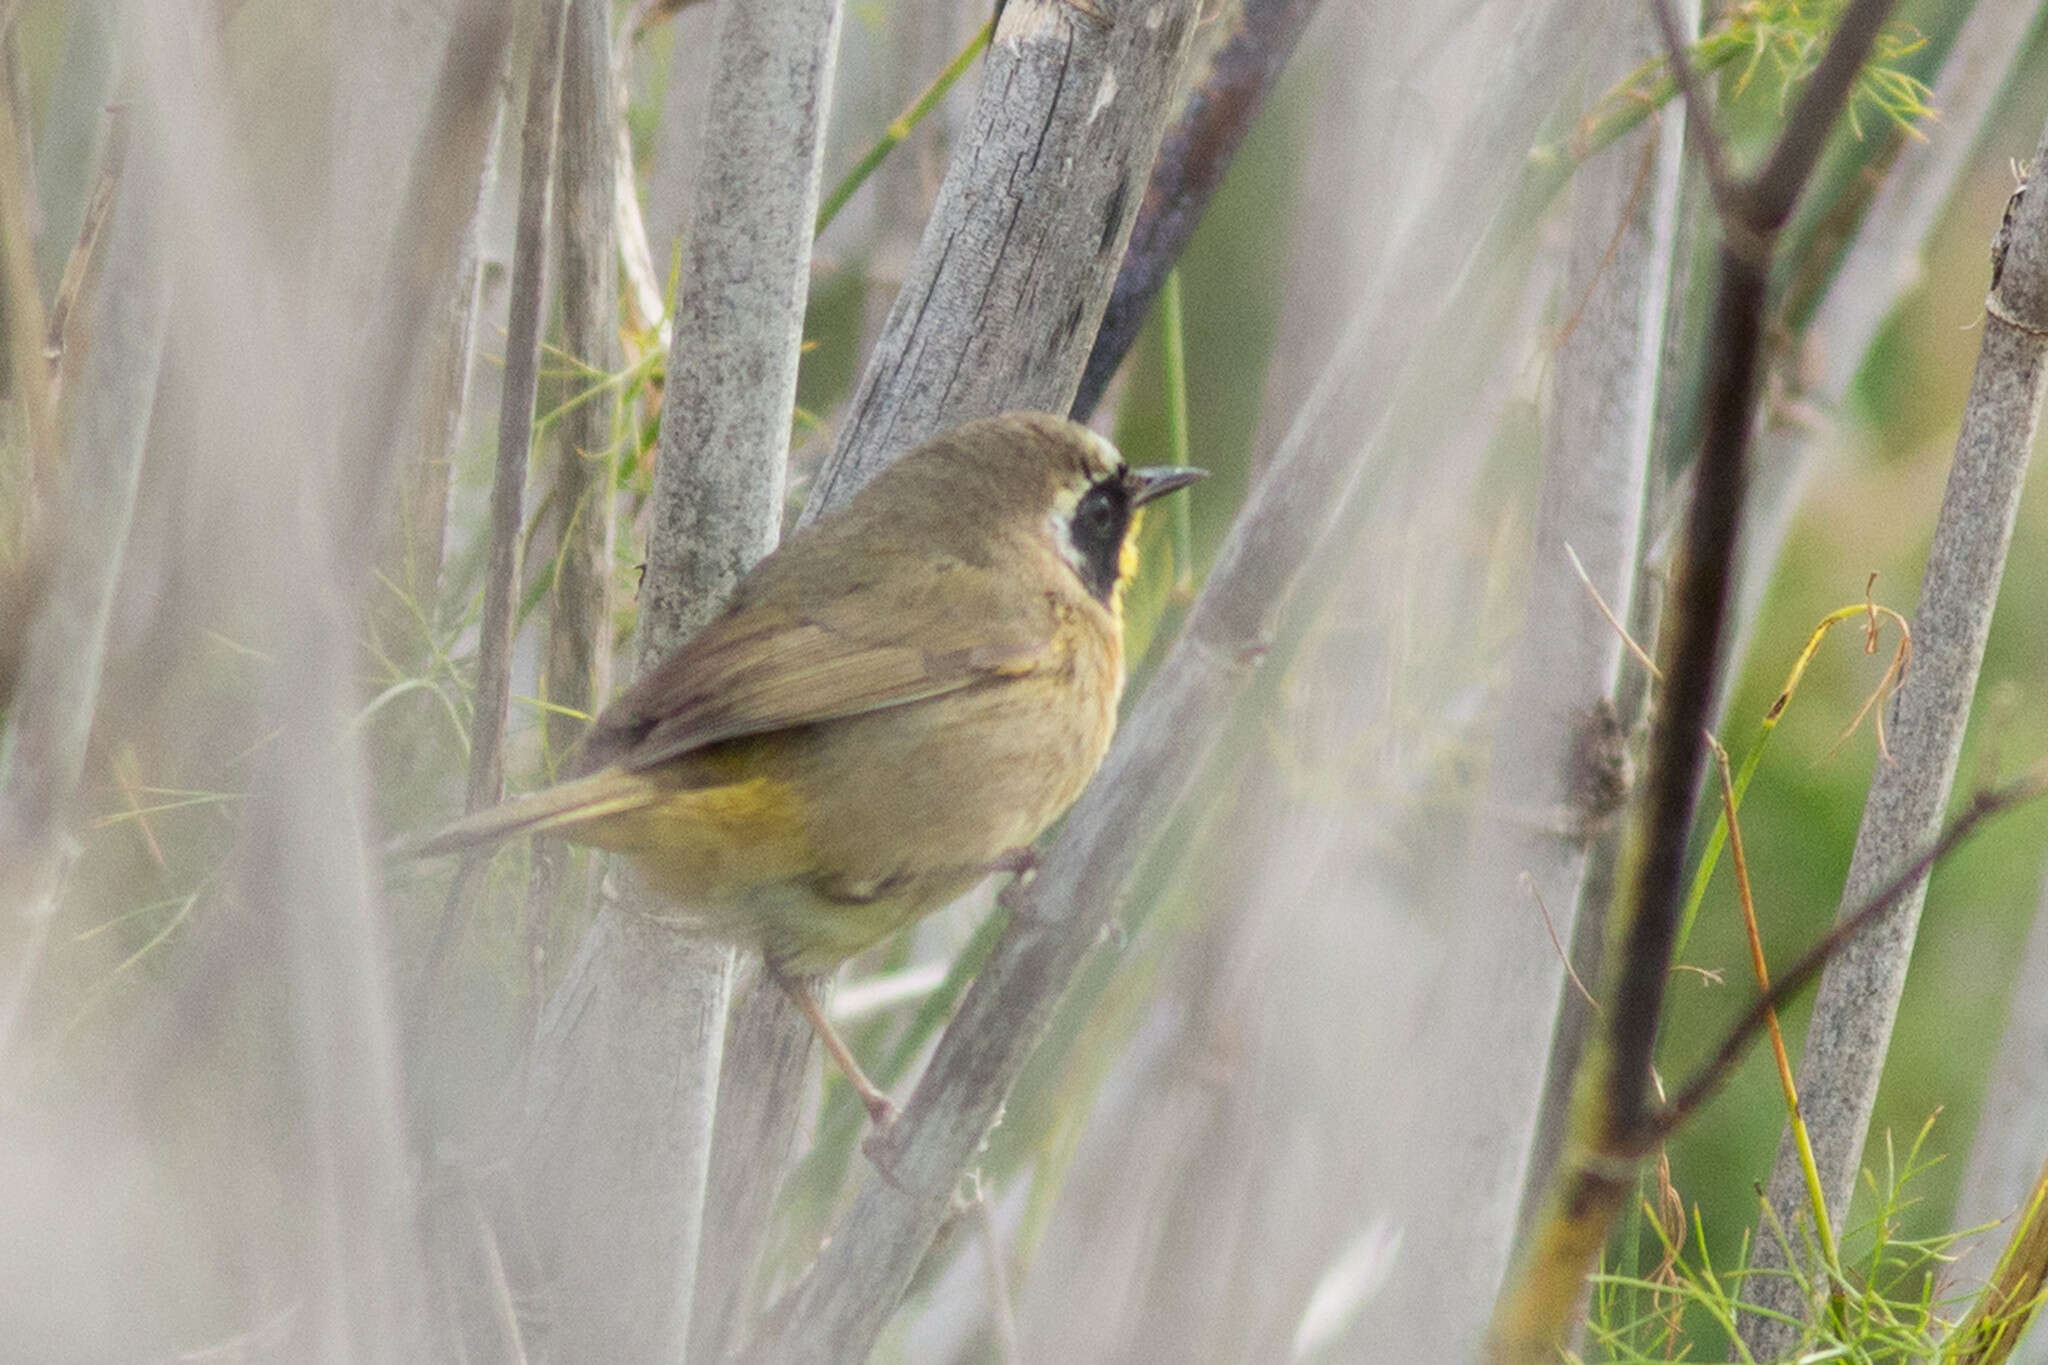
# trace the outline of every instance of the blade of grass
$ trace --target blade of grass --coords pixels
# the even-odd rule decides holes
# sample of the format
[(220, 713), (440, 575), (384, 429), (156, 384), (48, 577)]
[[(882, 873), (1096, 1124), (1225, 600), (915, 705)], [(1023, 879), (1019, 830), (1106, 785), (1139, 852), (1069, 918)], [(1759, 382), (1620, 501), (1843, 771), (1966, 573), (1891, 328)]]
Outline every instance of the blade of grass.
[[(1776, 1009), (1766, 1012), (1768, 1036), (1785, 1100), (1789, 1126), (1805, 1173), (1815, 1222), (1815, 1232), (1826, 1267), (1835, 1279), (1840, 1280), (1837, 1238), (1830, 1219), (1808, 1131), (1800, 1111), (1797, 1089)], [(1737, 812), (1735, 784), (1725, 748), (1715, 741), (1712, 746), (1722, 784), (1722, 823), (1725, 827), (1754, 971), (1761, 992), (1769, 993), (1770, 983)]]
[(897, 119), (889, 124), (883, 134), (824, 198), (816, 219), (814, 235), (821, 235), (845, 205), (888, 156), (944, 98), (990, 41), (995, 24), (993, 18), (980, 28), (953, 60)]
[[(1825, 636), (1837, 625), (1861, 615), (1872, 622), (1866, 637), (1866, 654), (1875, 646), (1875, 618), (1880, 615), (1897, 625), (1902, 640), (1890, 666), (1851, 727), (1872, 710), (1900, 676), (1910, 656), (1910, 627), (1896, 611), (1866, 602), (1832, 611), (1815, 626), (1763, 720), (1736, 776), (1732, 794), (1732, 809), (1738, 812), (1769, 741)], [(1713, 873), (1729, 836), (1729, 811), (1725, 809), (1716, 820), (1692, 880), (1682, 913), (1675, 951), (1682, 954)]]

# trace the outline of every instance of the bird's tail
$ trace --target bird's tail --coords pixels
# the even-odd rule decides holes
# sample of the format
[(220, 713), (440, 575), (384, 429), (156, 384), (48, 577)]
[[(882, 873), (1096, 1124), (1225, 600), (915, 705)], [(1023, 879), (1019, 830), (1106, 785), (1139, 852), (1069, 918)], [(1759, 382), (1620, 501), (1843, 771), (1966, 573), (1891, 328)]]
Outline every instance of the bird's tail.
[(660, 786), (644, 775), (613, 766), (586, 777), (531, 793), (464, 817), (423, 836), (394, 842), (389, 855), (399, 858), (431, 857), (516, 836), (542, 833), (646, 807), (662, 799)]

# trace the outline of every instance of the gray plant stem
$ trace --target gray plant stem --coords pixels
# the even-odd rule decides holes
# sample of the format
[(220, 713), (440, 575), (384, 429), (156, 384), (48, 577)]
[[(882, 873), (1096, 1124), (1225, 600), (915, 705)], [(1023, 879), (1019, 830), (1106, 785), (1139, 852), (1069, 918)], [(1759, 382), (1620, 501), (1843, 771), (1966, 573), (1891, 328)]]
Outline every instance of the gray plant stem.
[[(793, 1157), (815, 1050), (815, 1033), (788, 996), (762, 970), (741, 971), (734, 984), (727, 1024), (704, 1218), (705, 1239), (720, 1255), (702, 1260), (698, 1273), (697, 1302), (688, 1356), (721, 1360), (744, 1329), (776, 1199)], [(825, 999), (830, 983), (818, 990)]]
[[(839, 0), (730, 0), (717, 10), (714, 69), (666, 391), (635, 654), (638, 669), (650, 668), (714, 615), (742, 574), (774, 545), (779, 530), (822, 149), (841, 15)], [(603, 907), (543, 1018), (523, 1085), (518, 1177), (527, 1213), (555, 1244), (556, 1340), (564, 1359), (672, 1360), (688, 1341), (729, 987), (730, 950), (686, 935), (653, 917), (672, 912), (627, 878), (620, 901)]]
[(1443, 259), (1445, 241), (1472, 242), (1471, 223), (1491, 217), (1526, 152), (1530, 135), (1558, 94), (1581, 7), (1556, 2), (1525, 10), (1499, 59), (1491, 98), (1475, 112), (1455, 144), (1424, 208), (1409, 223), (1389, 261), (1386, 284), (1350, 326), (1227, 538), (1188, 623), (1030, 883), (1018, 896), (1008, 925), (875, 1159), (887, 1175), (869, 1169), (811, 1270), (777, 1307), (745, 1358), (788, 1365), (862, 1358), (895, 1308), (1066, 985), (1100, 939), (1144, 854), (1183, 801), (1217, 743), (1221, 722), (1246, 686), (1310, 555), (1342, 520), (1352, 497), (1373, 480), (1357, 454), (1384, 419), (1401, 367), (1367, 360), (1407, 354), (1431, 325), (1463, 263)]
[(521, 169), (497, 449), (488, 513), (490, 533), (479, 641), (466, 810), (479, 811), (503, 796), (505, 733), (509, 717), (514, 619), (520, 576), (519, 553), (524, 524), (524, 492), (533, 433), (562, 66), (562, 37), (568, 0), (543, 0), (534, 36), (521, 137)]
[[(2026, 38), (2040, 14), (2039, 5), (1978, 0), (1948, 49), (1928, 103), (1942, 114), (1924, 140), (1906, 138), (1805, 330), (1795, 368), (1813, 357), (1817, 368), (1798, 395), (1808, 409), (1829, 415), (1839, 412), (1886, 318), (1921, 278), (1924, 249), (1940, 212), (1949, 204), (1980, 136), (2027, 45)], [(1800, 421), (1767, 421), (1758, 433), (1754, 477), (1740, 555), (1728, 658), (1743, 660), (1774, 570), (1781, 555), (1816, 455), (1833, 435)]]
[[(1527, 603), (1497, 711), (1491, 779), (1467, 862), (1471, 872), (1448, 946), (1449, 970), (1427, 1006), (1441, 1018), (1420, 1031), (1424, 1039), (1455, 1039), (1461, 1081), (1415, 1116), (1424, 1127), (1384, 1150), (1429, 1152), (1428, 1131), (1460, 1135), (1452, 1150), (1413, 1166), (1397, 1199), (1407, 1230), (1402, 1260), (1372, 1312), (1401, 1316), (1409, 1325), (1394, 1337), (1419, 1350), (1430, 1332), (1445, 1332), (1444, 1351), (1478, 1338), (1484, 1307), (1505, 1268), (1521, 1205), (1543, 1188), (1560, 1134), (1539, 1131), (1546, 1058), (1567, 981), (1556, 943), (1570, 943), (1580, 913), (1589, 842), (1623, 800), (1615, 748), (1619, 736), (1599, 733), (1599, 707), (1613, 697), (1622, 665), (1622, 644), (1575, 571), (1567, 546), (1617, 617), (1629, 619), (1635, 594), (1667, 313), (1670, 307), (1685, 118), (1676, 101), (1653, 122), (1611, 148), (1573, 177), (1570, 242), (1560, 307), (1568, 316), (1546, 422)], [(1604, 87), (1662, 48), (1647, 6), (1608, 9), (1592, 28), (1592, 88)], [(1431, 1216), (1462, 1202), (1460, 1218)]]
[(157, 187), (150, 170), (157, 149), (138, 146), (129, 158), (109, 227), (81, 382), (74, 387), (62, 487), (53, 510), (49, 588), (30, 626), (20, 685), (0, 745), (0, 911), (9, 917), (8, 935), (24, 934), (0, 997), (0, 1060), (5, 1060), (41, 958), (73, 851), (67, 811), (81, 777), (96, 707), (113, 600), (129, 536), (166, 336), (170, 291), (168, 267), (154, 225)]
[[(568, 753), (609, 691), (612, 649), (609, 588), (614, 536), (613, 465), (619, 392), (601, 379), (618, 366), (618, 277), (615, 224), (613, 101), (608, 8), (597, 0), (570, 0), (564, 29), (558, 142), (560, 291), (563, 344), (569, 358), (566, 407), (556, 423), (554, 477), (546, 507), (545, 540), (553, 549), (553, 570), (543, 673), (547, 749), (551, 760)], [(537, 1013), (545, 996), (547, 932), (557, 904), (587, 907), (594, 880), (569, 878), (573, 855), (561, 840), (541, 839), (535, 845), (527, 905), (529, 1009)]]
[(115, 3), (69, 5), (61, 58), (46, 97), (34, 158), (38, 171), (37, 192), (43, 220), (37, 244), (37, 271), (46, 298), (54, 294), (84, 222), (105, 148), (109, 122), (105, 112), (116, 91), (115, 31), (121, 7)]
[[(1186, 0), (1165, 0), (1141, 21), (1107, 25), (1065, 0), (1010, 0), (985, 61), (982, 88), (959, 140), (915, 258), (882, 328), (840, 438), (819, 473), (801, 518), (806, 523), (842, 504), (890, 459), (954, 423), (1011, 409), (1067, 410), (1108, 298), (1186, 59), (1198, 8)], [(715, 1190), (719, 1242), (734, 1261), (707, 1269), (716, 1319), (708, 1321), (699, 1354), (730, 1340), (775, 1189), (797, 1122), (811, 1047), (808, 1027), (779, 991), (754, 983), (735, 1000)]]
[[(2044, 882), (2040, 904), (2024, 947), (1999, 1048), (1987, 1083), (1982, 1111), (1958, 1191), (1951, 1226), (1965, 1229), (1998, 1224), (1965, 1243), (1945, 1276), (1962, 1292), (1974, 1293), (1989, 1280), (2035, 1182), (2048, 1130), (2041, 1117), (2048, 1108), (2048, 882)], [(2030, 1345), (2025, 1341), (2013, 1359), (2036, 1365), (2048, 1356), (2048, 1338), (2037, 1334)]]
[[(1874, 775), (1842, 899), (1844, 908), (1858, 905), (1936, 837), (1950, 795), (2048, 374), (2048, 193), (2025, 194), (2013, 216), (2010, 247), (1986, 301), (1981, 348), (1913, 624), (1914, 656), (1889, 725), (1891, 756)], [(1809, 1128), (1822, 1187), (1836, 1226), (1843, 1225), (1925, 896), (1925, 882), (1845, 947), (1822, 976), (1798, 1076), (1801, 1109)], [(1765, 1222), (1756, 1239), (1755, 1264), (1772, 1269), (1806, 1257), (1804, 1228), (1812, 1226), (1799, 1161), (1788, 1135), (1781, 1143), (1768, 1197), (1791, 1247)], [(1742, 1320), (1742, 1338), (1760, 1358), (1778, 1354), (1798, 1340), (1803, 1291), (1788, 1276), (1752, 1279), (1759, 1306), (1792, 1316), (1790, 1323), (1755, 1312)], [(2034, 160), (2048, 157), (2048, 130)]]
[[(532, 447), (553, 185), (566, 0), (542, 0), (533, 39), (521, 136), (521, 166), (496, 457), (487, 515), (489, 528), (465, 804), (470, 813), (495, 804), (504, 795), (504, 748), (509, 719), (527, 468)], [(470, 914), (488, 849), (465, 854), (457, 867), (409, 1009), (415, 1027), (431, 1018), (444, 965)]]
[[(482, 209), (495, 178), (495, 158), (487, 155), (475, 178), (457, 258), (436, 309), (426, 383), (420, 399), (414, 459), (403, 473), (398, 507), (402, 583), (411, 601), (409, 606), (432, 619), (438, 604), (444, 555), (451, 472), (468, 404), (481, 279), (479, 235)], [(499, 100), (486, 146), (495, 151), (505, 103)]]

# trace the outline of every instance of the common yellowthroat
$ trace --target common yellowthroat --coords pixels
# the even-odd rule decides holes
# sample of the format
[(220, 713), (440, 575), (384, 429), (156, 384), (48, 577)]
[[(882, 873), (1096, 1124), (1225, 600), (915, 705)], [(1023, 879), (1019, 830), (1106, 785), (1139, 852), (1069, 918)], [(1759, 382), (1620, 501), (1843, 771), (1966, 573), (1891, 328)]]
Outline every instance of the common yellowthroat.
[(1120, 592), (1136, 565), (1135, 534), (1142, 505), (1203, 476), (1190, 468), (1130, 469), (1111, 444), (1081, 425), (1045, 414), (1013, 413), (959, 426), (898, 459), (839, 510), (794, 535), (743, 578), (725, 611), (605, 709), (567, 765), (571, 780), (450, 824), (410, 850), (428, 856), (514, 835), (544, 832), (628, 855), (692, 928), (759, 951), (881, 1125), (893, 1111), (824, 1018), (807, 981), (961, 894), (991, 871), (1027, 865), (1029, 843), (1079, 795), (1109, 746), (1124, 678)]

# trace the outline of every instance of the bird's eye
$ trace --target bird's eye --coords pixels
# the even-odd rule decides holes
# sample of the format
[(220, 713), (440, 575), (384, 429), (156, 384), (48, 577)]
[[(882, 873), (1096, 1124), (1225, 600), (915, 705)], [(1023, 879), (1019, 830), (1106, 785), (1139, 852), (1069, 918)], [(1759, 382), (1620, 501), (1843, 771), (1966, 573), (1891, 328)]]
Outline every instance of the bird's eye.
[(1106, 601), (1120, 573), (1122, 544), (1131, 516), (1128, 495), (1120, 483), (1104, 482), (1090, 489), (1075, 506), (1069, 528), (1069, 536), (1077, 568), (1091, 592)]

